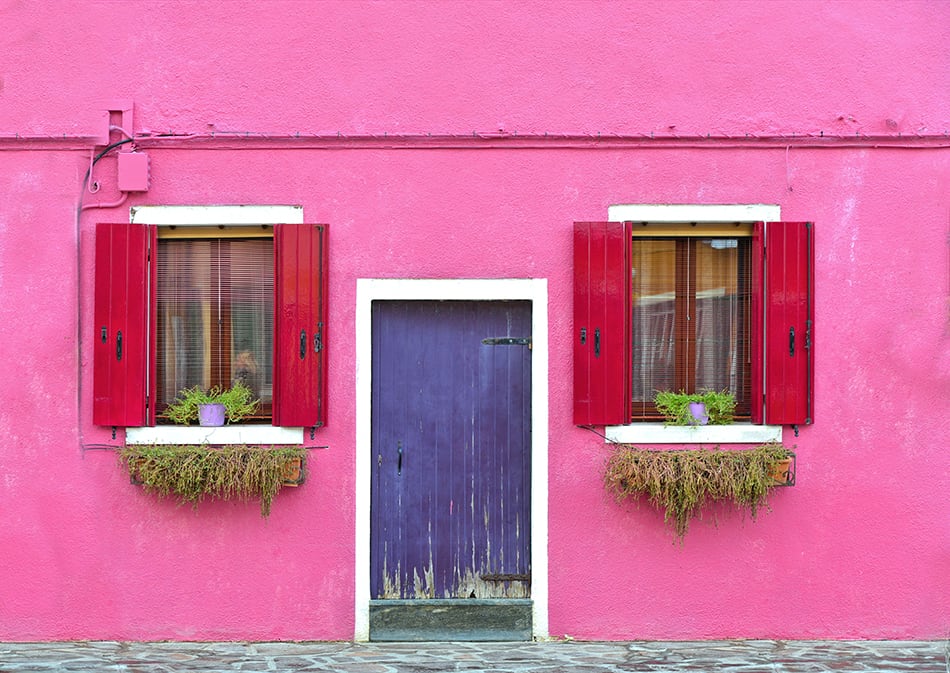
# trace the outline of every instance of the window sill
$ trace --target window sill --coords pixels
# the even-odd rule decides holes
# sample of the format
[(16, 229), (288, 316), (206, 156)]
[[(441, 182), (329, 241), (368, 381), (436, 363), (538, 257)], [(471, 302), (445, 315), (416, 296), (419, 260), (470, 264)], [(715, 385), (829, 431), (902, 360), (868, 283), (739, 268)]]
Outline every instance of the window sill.
[(605, 428), (605, 436), (609, 442), (624, 443), (661, 444), (696, 443), (720, 444), (733, 443), (757, 443), (780, 442), (782, 438), (782, 426), (772, 425), (754, 425), (748, 424), (693, 426), (668, 426), (662, 423), (634, 423), (629, 425), (617, 426), (609, 426)]
[(290, 428), (265, 425), (229, 425), (218, 427), (170, 426), (140, 427), (126, 429), (126, 444), (210, 444), (219, 445), (242, 444), (254, 445), (258, 444), (295, 445), (303, 444), (303, 428)]

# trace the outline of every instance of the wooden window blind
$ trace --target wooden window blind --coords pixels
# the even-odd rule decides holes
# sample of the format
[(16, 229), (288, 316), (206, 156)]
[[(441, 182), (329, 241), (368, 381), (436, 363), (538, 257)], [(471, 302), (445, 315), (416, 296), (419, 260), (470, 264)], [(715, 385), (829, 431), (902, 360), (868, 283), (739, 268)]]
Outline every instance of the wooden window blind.
[(737, 397), (737, 416), (748, 418), (750, 406), (750, 336), (751, 258), (749, 238), (634, 237), (631, 242), (632, 417), (636, 419), (660, 419), (652, 400), (657, 391), (701, 392), (707, 390), (728, 390)]
[(157, 261), (157, 388), (159, 413), (182, 389), (195, 386), (208, 389), (214, 386), (228, 387), (241, 380), (262, 402), (261, 418), (270, 418), (273, 382), (274, 284), (273, 240), (265, 238), (251, 239), (223, 238), (208, 240), (180, 239), (159, 239)]

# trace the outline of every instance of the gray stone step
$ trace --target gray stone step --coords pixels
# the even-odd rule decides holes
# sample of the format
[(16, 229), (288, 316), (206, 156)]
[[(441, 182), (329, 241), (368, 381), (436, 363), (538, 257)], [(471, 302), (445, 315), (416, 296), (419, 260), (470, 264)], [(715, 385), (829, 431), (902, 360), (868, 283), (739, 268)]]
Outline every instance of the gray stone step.
[(532, 599), (428, 599), (424, 600), (370, 600), (369, 616), (371, 641), (526, 641), (532, 639)]

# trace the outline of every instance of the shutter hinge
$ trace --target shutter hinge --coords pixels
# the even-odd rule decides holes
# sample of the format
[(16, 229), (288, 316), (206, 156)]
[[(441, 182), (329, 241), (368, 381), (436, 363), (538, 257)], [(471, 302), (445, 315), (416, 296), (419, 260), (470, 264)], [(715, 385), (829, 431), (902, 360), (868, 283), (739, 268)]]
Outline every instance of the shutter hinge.
[(483, 574), (479, 576), (481, 580), (492, 582), (527, 581), (531, 581), (531, 573), (492, 573), (490, 574)]
[(310, 438), (311, 440), (315, 439), (315, 430), (318, 428), (322, 427), (324, 425), (322, 421), (317, 421), (314, 425), (310, 427)]
[(319, 353), (323, 350), (323, 340), (322, 336), (323, 322), (318, 322), (316, 330), (313, 337), (314, 345), (314, 352)]

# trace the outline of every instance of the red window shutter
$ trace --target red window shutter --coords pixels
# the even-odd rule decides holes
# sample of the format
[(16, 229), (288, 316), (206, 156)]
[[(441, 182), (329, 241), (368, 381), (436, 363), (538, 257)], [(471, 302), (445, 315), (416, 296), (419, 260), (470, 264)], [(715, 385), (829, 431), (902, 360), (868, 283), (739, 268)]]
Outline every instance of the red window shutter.
[(814, 228), (811, 222), (760, 222), (755, 225), (753, 240), (753, 316), (752, 385), (753, 400), (762, 400), (762, 404), (753, 403), (752, 418), (754, 423), (781, 424), (809, 424), (813, 422), (814, 326)]
[(630, 242), (629, 224), (616, 222), (574, 223), (574, 329), (573, 334), (574, 388), (574, 408), (573, 417), (575, 425), (605, 425), (624, 424), (630, 421), (631, 396), (630, 391), (630, 350), (631, 346), (629, 268)]
[(149, 358), (148, 345), (155, 340), (150, 338), (149, 325), (155, 325), (148, 314), (156, 306), (149, 296), (149, 289), (155, 287), (154, 278), (150, 284), (149, 250), (154, 248), (157, 229), (143, 225), (99, 223), (96, 228), (96, 265), (95, 269), (93, 375), (93, 422), (98, 425), (115, 426), (143, 426), (154, 421), (154, 411), (147, 408), (149, 382), (155, 379), (149, 373), (154, 358)]
[(326, 377), (327, 350), (326, 345), (327, 302), (326, 291), (328, 274), (327, 239), (327, 225), (299, 224), (275, 225), (275, 280), (273, 406), (273, 425), (288, 427), (313, 427), (325, 425), (327, 420)]

